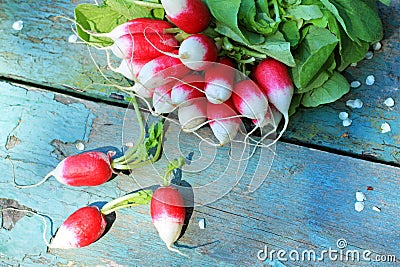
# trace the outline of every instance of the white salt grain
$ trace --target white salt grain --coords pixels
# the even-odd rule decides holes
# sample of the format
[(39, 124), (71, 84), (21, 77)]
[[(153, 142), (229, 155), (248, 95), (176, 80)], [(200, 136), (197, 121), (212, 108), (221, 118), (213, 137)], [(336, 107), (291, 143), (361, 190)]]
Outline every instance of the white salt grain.
[(71, 43), (75, 43), (78, 39), (77, 35), (73, 34), (71, 34), (68, 38), (68, 42)]
[(373, 57), (373, 52), (372, 51), (368, 51), (365, 55), (365, 58), (368, 59), (372, 59)]
[(372, 75), (368, 75), (370, 76), (367, 76), (366, 80), (366, 84), (369, 85), (373, 85), (375, 82), (375, 77)]
[(364, 209), (365, 205), (364, 202), (358, 202), (360, 201), (356, 202), (354, 208), (355, 206), (355, 210), (358, 212), (360, 212)]
[(378, 206), (374, 206), (373, 205), (372, 210), (379, 212), (381, 212), (381, 208), (377, 207)]
[(365, 201), (366, 199), (366, 197), (364, 193), (359, 191), (357, 192), (356, 193), (356, 200), (359, 202)]
[(346, 105), (352, 108), (362, 108), (363, 104), (362, 100), (360, 99), (356, 99), (354, 100), (350, 100), (346, 101)]
[(124, 144), (126, 145), (125, 146), (129, 148), (130, 148), (134, 146), (133, 142), (128, 142)]
[(357, 66), (357, 62), (353, 62), (355, 63), (351, 63), (350, 66), (352, 67), (356, 67)]
[(205, 219), (203, 218), (201, 219), (200, 219), (198, 224), (200, 229), (205, 229), (206, 228)]
[(362, 85), (361, 84), (359, 81), (354, 81), (352, 82), (351, 82), (350, 86), (353, 88), (357, 88)]
[(76, 148), (81, 151), (83, 151), (85, 148), (84, 144), (80, 142), (76, 144)]
[(388, 107), (393, 107), (394, 105), (394, 99), (390, 97), (388, 98), (384, 101), (384, 104)]
[(345, 118), (342, 122), (342, 125), (345, 127), (347, 127), (351, 125), (352, 124), (352, 120), (348, 118), (346, 120)]
[(383, 124), (382, 122), (381, 129), (381, 133), (386, 133), (391, 131), (391, 129), (390, 125), (386, 122), (384, 122)]
[(339, 119), (343, 120), (348, 119), (349, 115), (347, 112), (340, 112), (339, 115)]
[(381, 42), (377, 41), (379, 42), (374, 43), (372, 46), (375, 51), (380, 50), (382, 46)]
[(14, 22), (12, 26), (13, 29), (19, 31), (23, 29), (23, 21), (21, 20), (17, 20), (19, 21)]

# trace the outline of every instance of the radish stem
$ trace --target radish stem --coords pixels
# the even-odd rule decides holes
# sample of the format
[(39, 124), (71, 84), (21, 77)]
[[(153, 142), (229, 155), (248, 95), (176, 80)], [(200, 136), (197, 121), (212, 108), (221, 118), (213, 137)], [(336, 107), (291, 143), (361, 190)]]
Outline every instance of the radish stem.
[(100, 211), (102, 214), (107, 215), (118, 210), (123, 208), (127, 208), (135, 206), (137, 206), (149, 203), (151, 199), (153, 193), (152, 190), (140, 190), (140, 191), (132, 193), (129, 194), (115, 199), (109, 202), (102, 207)]

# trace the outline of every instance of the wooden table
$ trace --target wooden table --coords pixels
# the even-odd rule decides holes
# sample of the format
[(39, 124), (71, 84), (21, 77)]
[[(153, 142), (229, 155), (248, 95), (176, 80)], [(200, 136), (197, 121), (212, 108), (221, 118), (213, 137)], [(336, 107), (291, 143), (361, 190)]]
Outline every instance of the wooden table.
[[(193, 152), (193, 164), (183, 169), (182, 178), (192, 186), (196, 199), (204, 204), (195, 207), (184, 235), (178, 242), (179, 249), (190, 256), (189, 260), (167, 250), (152, 225), (148, 205), (118, 211), (110, 230), (100, 239), (88, 247), (72, 250), (48, 250), (42, 238), (44, 227), (39, 216), (25, 216), (13, 224), (3, 216), (3, 227), (0, 231), (0, 266), (252, 266), (256, 265), (291, 266), (394, 266), (400, 263), (400, 97), (399, 84), (400, 62), (399, 21), (400, 1), (394, 0), (390, 7), (379, 5), (385, 31), (382, 49), (374, 52), (374, 57), (348, 69), (346, 75), (350, 81), (359, 80), (362, 85), (335, 103), (312, 109), (302, 109), (291, 118), (289, 129), (276, 147), (276, 153), (259, 160), (260, 152), (241, 166), (238, 182), (234, 178), (237, 164), (229, 164), (228, 147), (214, 151), (204, 146), (199, 147), (198, 139), (183, 134), (176, 140), (177, 130), (171, 124), (167, 130), (163, 158), (154, 165), (136, 171), (132, 177), (118, 177), (101, 186), (76, 188), (61, 185), (54, 178), (35, 188), (19, 189), (13, 185), (13, 174), (19, 183), (33, 183), (38, 181), (67, 156), (78, 153), (77, 144), (83, 144), (86, 150), (98, 148), (108, 149), (113, 148), (120, 149), (129, 138), (135, 137), (135, 123), (131, 118), (124, 95), (111, 87), (101, 84), (125, 82), (122, 78), (106, 69), (104, 53), (91, 52), (108, 81), (100, 73), (93, 63), (85, 46), (68, 42), (72, 24), (55, 16), (60, 15), (72, 17), (74, 7), (79, 1), (38, 1), (0, 0), (0, 174), (0, 207), (10, 203), (46, 214), (51, 227), (46, 233), (48, 239), (70, 213), (91, 203), (108, 201), (133, 191), (140, 187), (157, 183), (158, 172), (164, 167), (166, 160)], [(364, 211), (355, 211), (356, 191), (365, 193)], [(353, 122), (350, 127), (343, 127), (338, 115), (342, 111), (348, 112)], [(347, 107), (346, 100), (361, 98), (365, 105), (360, 110)], [(354, 257), (331, 258), (322, 251), (337, 250)], [(325, 261), (301, 260), (302, 252), (306, 257), (313, 251)], [(364, 261), (363, 252), (369, 258), (398, 261), (381, 263)], [(21, 31), (13, 30), (12, 23), (22, 19), (24, 27)], [(390, 96), (397, 102), (389, 109), (382, 102)], [(377, 81), (368, 87), (365, 82), (367, 75), (374, 75)], [(391, 132), (382, 133), (380, 128), (385, 121), (391, 125)], [(220, 181), (204, 190), (200, 187), (214, 180)], [(300, 253), (300, 261), (283, 259), (296, 256), (295, 252)], [(204, 218), (207, 228), (200, 229), (198, 222)], [(248, 193), (249, 184), (258, 189)], [(285, 252), (279, 260), (277, 250)], [(348, 246), (338, 249), (345, 241)], [(273, 258), (264, 259), (272, 252)]]

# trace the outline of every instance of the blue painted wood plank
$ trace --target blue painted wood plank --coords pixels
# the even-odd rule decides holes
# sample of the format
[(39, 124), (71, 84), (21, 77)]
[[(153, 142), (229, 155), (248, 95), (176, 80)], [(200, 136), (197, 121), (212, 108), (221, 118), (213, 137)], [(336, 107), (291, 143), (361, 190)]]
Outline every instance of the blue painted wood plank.
[[(1, 119), (0, 160), (0, 198), (12, 199), (23, 205), (47, 214), (52, 221), (53, 233), (66, 217), (78, 208), (97, 201), (106, 201), (134, 190), (141, 186), (160, 183), (158, 172), (162, 171), (166, 160), (193, 151), (193, 164), (183, 168), (182, 177), (192, 188), (198, 201), (220, 194), (216, 201), (195, 207), (186, 232), (178, 242), (180, 250), (189, 255), (189, 260), (167, 250), (152, 226), (147, 205), (118, 212), (114, 223), (109, 230), (100, 240), (85, 248), (65, 251), (61, 250), (51, 250), (47, 252), (41, 234), (44, 229), (39, 218), (26, 216), (16, 223), (12, 230), (0, 229), (0, 263), (5, 265), (38, 266), (140, 266), (257, 266), (268, 265), (268, 261), (259, 260), (257, 256), (261, 250), (282, 250), (288, 253), (295, 250), (300, 253), (312, 250), (320, 255), (325, 250), (337, 250), (336, 240), (344, 238), (349, 245), (342, 251), (371, 251), (370, 257), (388, 254), (400, 259), (400, 218), (399, 214), (400, 198), (397, 191), (400, 187), (399, 168), (370, 162), (279, 142), (272, 166), (268, 165), (268, 158), (259, 159), (259, 152), (244, 165), (245, 171), (236, 180), (229, 176), (236, 173), (238, 162), (229, 158), (229, 147), (214, 151), (193, 137), (180, 133), (172, 124), (168, 126), (165, 141), (163, 158), (153, 166), (135, 170), (132, 177), (118, 177), (100, 186), (75, 188), (62, 185), (52, 179), (38, 187), (29, 189), (14, 188), (12, 181), (12, 169), (7, 154), (13, 160), (16, 177), (20, 183), (38, 181), (65, 156), (78, 153), (74, 141), (79, 140), (89, 149), (106, 146), (120, 147), (125, 140), (120, 137), (135, 130), (136, 123), (131, 123), (130, 111), (123, 108), (81, 100), (32, 88), (0, 82), (1, 102), (0, 111), (11, 115)], [(348, 259), (334, 260), (325, 257), (324, 262), (281, 260), (282, 265), (291, 266), (376, 266), (376, 262), (354, 261)], [(248, 186), (258, 169), (263, 170), (262, 185), (253, 193), (248, 192)], [(360, 212), (354, 210), (355, 194), (358, 190), (366, 194), (365, 209)], [(206, 219), (206, 229), (200, 229), (198, 225), (198, 219)], [(19, 142), (10, 143), (9, 135), (18, 138)], [(373, 211), (372, 206), (380, 207), (381, 212)], [(203, 186), (210, 184), (214, 185), (209, 190)], [(277, 260), (277, 254), (272, 254), (272, 260)], [(398, 262), (381, 266), (395, 266)], [(374, 187), (372, 191), (366, 190), (368, 186)], [(52, 234), (48, 230), (47, 239)], [(129, 121), (124, 118), (127, 113)], [(36, 120), (29, 119), (34, 115)]]
[[(385, 36), (382, 49), (376, 53), (373, 59), (362, 62), (355, 68), (348, 69), (348, 76), (350, 80), (356, 79), (362, 81), (362, 86), (354, 90), (337, 103), (314, 109), (302, 109), (296, 115), (292, 117), (285, 138), (293, 142), (301, 143), (326, 149), (332, 149), (364, 157), (369, 157), (394, 164), (399, 164), (400, 151), (399, 146), (399, 104), (390, 109), (385, 108), (382, 103), (388, 97), (394, 98), (396, 102), (400, 102), (399, 88), (399, 11), (400, 4), (398, 0), (393, 0), (390, 7), (380, 5), (380, 12), (384, 24)], [(74, 7), (83, 1), (58, 1), (56, 6), (53, 1), (13, 1), (7, 0), (1, 2), (0, 39), (0, 76), (31, 82), (37, 84), (50, 86), (61, 90), (78, 92), (99, 98), (108, 99), (116, 90), (111, 87), (98, 86), (97, 84), (111, 83), (102, 77), (90, 58), (85, 46), (68, 43), (68, 37), (72, 32), (70, 28), (71, 24), (61, 19), (56, 21), (55, 16), (60, 15), (72, 17)], [(94, 57), (99, 64), (100, 68), (113, 83), (122, 83), (121, 77), (107, 70), (104, 54), (93, 51)], [(348, 111), (353, 121), (352, 127), (343, 127), (338, 117), (339, 111)], [(349, 99), (361, 98), (365, 104), (362, 109), (356, 110), (346, 107), (345, 102)], [(383, 122), (389, 122), (393, 131), (385, 135), (380, 133), (380, 127)], [(12, 29), (12, 23), (20, 19), (24, 20), (24, 28), (19, 32)], [(374, 74), (377, 82), (372, 86), (365, 85), (366, 75)]]

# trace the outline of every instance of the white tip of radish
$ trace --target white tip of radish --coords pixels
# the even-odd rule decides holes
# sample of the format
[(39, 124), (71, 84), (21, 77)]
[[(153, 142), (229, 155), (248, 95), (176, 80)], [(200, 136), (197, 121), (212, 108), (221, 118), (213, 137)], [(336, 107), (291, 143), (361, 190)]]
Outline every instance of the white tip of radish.
[(189, 37), (182, 42), (179, 49), (179, 57), (183, 64), (189, 68), (193, 70), (198, 70), (198, 71), (206, 69), (209, 66), (210, 62), (215, 62), (217, 58), (218, 52), (217, 46), (216, 46), (214, 41), (209, 37), (205, 35), (201, 34), (194, 34)]
[(178, 110), (178, 117), (183, 131), (188, 132), (194, 131), (207, 120), (207, 101), (204, 97), (202, 98), (197, 98), (189, 101), (188, 100), (189, 104), (181, 105)]
[(206, 83), (205, 88), (205, 93), (208, 101), (214, 104), (219, 104), (226, 101), (227, 100), (231, 97), (232, 93), (232, 84), (231, 84), (225, 80), (221, 79), (219, 80), (215, 80), (214, 79), (212, 83)]
[(65, 225), (62, 225), (57, 231), (55, 237), (51, 240), (49, 248), (64, 249), (68, 249), (75, 248), (79, 247), (79, 241), (75, 233)]
[(114, 41), (114, 44), (110, 46), (111, 49), (114, 55), (119, 58), (123, 59), (128, 57), (131, 56), (132, 51), (134, 51), (133, 48), (133, 42), (132, 37), (128, 35), (124, 35)]
[(183, 226), (183, 224), (178, 222), (172, 218), (168, 217), (159, 217), (153, 222), (158, 232), (160, 237), (164, 242), (169, 249), (179, 237)]

